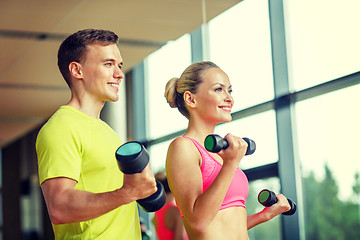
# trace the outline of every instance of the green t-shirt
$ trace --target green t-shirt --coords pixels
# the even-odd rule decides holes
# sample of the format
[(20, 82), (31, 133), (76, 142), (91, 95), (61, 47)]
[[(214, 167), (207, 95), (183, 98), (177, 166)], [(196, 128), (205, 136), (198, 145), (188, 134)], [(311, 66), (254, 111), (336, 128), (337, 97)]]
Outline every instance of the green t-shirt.
[[(66, 177), (77, 181), (75, 189), (96, 193), (111, 191), (120, 188), (123, 183), (123, 173), (119, 170), (115, 156), (116, 149), (122, 144), (117, 134), (102, 120), (93, 118), (69, 106), (62, 106), (48, 121), (42, 128), (39, 133), (37, 138), (36, 147), (38, 158), (39, 176), (40, 184), (47, 179), (59, 177)], [(53, 225), (54, 234), (56, 239), (113, 239), (140, 240), (141, 236), (137, 206), (136, 201), (129, 204), (121, 206), (97, 218), (87, 221), (76, 223)]]

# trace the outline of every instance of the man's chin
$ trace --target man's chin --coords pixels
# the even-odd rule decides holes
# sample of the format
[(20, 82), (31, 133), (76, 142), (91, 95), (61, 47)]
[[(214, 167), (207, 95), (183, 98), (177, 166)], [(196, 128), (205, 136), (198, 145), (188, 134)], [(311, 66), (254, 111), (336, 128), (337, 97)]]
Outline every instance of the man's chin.
[(119, 100), (119, 96), (115, 96), (117, 97), (113, 97), (108, 100), (108, 101), (113, 102), (117, 102)]

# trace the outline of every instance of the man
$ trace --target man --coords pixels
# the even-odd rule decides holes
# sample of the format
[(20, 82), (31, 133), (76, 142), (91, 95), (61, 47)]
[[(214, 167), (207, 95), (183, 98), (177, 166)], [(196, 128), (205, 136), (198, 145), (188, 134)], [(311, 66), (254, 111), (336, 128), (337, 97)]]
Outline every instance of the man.
[(149, 165), (140, 173), (129, 175), (124, 174), (119, 170), (115, 157), (115, 151), (122, 144), (118, 136), (106, 123), (99, 119), (101, 109), (106, 101), (118, 101), (118, 86), (124, 77), (122, 70), (123, 61), (117, 45), (118, 36), (111, 31), (87, 29), (76, 32), (63, 41), (58, 52), (58, 66), (71, 91), (71, 99), (65, 106), (61, 106), (41, 129), (38, 135), (36, 146), (39, 168), (39, 177), (42, 190), (47, 206), (56, 239), (141, 239), (141, 234), (136, 200), (147, 197), (156, 192), (156, 182)]

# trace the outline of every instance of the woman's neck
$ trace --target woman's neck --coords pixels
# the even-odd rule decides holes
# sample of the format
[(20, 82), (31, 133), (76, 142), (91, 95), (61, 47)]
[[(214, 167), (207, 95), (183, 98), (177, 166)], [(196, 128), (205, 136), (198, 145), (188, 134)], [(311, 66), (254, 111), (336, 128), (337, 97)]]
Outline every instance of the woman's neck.
[(190, 119), (189, 122), (187, 129), (184, 135), (184, 136), (192, 138), (196, 140), (201, 143), (202, 142), (205, 140), (206, 136), (213, 133), (216, 125), (214, 124), (210, 124), (205, 122), (199, 121), (195, 121)]

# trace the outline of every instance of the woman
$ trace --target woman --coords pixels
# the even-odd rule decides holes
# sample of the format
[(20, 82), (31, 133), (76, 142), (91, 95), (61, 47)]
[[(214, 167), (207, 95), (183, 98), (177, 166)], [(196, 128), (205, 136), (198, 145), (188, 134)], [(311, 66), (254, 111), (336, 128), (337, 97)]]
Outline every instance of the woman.
[(245, 202), (248, 192), (248, 182), (246, 176), (238, 167), (240, 161), (244, 156), (248, 145), (242, 138), (227, 134), (225, 138), (230, 146), (216, 154), (205, 151), (203, 144), (206, 136), (213, 133), (216, 125), (222, 122), (231, 122), (231, 110), (235, 101), (231, 95), (232, 89), (228, 76), (215, 64), (211, 62), (200, 62), (190, 65), (179, 78), (173, 78), (166, 84), (165, 97), (170, 106), (179, 110), (189, 121), (187, 129), (184, 136), (176, 138), (169, 146), (166, 163), (166, 168), (169, 185), (174, 195), (183, 218), (183, 222), (188, 235), (189, 239), (204, 239), (208, 240), (215, 239), (239, 240), (248, 239), (247, 230), (280, 214), (290, 209), (287, 199), (281, 194), (277, 194), (278, 202), (269, 208), (264, 208), (261, 212), (247, 216)]

